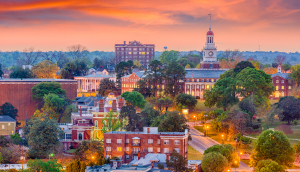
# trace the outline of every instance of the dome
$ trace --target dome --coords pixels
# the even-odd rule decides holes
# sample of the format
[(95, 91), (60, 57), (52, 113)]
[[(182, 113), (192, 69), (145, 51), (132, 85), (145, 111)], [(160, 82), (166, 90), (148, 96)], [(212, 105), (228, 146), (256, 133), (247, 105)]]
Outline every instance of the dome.
[(208, 30), (207, 35), (213, 35), (215, 34), (211, 31), (209, 31)]

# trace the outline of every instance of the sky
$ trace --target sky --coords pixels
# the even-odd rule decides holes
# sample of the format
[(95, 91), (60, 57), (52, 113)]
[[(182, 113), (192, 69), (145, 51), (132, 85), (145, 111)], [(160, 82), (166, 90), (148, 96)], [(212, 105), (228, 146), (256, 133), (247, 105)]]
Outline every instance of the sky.
[(215, 42), (218, 50), (235, 49), (242, 51), (258, 51), (260, 46), (261, 51), (299, 52), (300, 48), (300, 0), (63, 0), (0, 0), (0, 51), (20, 51), (33, 46), (36, 50), (47, 51), (67, 51), (69, 46), (79, 44), (86, 46), (89, 51), (114, 51), (114, 45), (135, 40), (145, 44), (155, 44), (155, 51), (163, 51), (163, 47), (167, 46), (169, 50), (189, 51), (194, 50), (201, 51), (205, 43), (205, 39), (209, 26), (209, 13), (212, 13), (212, 30), (215, 36)]

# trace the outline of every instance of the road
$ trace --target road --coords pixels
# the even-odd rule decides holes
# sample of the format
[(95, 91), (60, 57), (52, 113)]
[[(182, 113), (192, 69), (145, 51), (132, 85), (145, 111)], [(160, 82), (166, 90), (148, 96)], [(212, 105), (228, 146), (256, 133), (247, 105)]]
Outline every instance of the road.
[[(212, 146), (221, 143), (219, 143), (212, 139), (208, 137), (205, 137), (204, 134), (195, 129), (194, 128), (194, 124), (195, 123), (192, 122), (188, 123), (190, 127), (190, 134), (192, 138), (192, 141), (189, 141), (189, 145), (198, 151), (202, 154), (204, 154), (204, 151), (208, 148)], [(238, 171), (252, 171), (253, 169), (248, 167), (245, 163), (241, 162), (240, 163), (240, 167), (235, 170)], [(233, 172), (235, 169), (232, 169)]]

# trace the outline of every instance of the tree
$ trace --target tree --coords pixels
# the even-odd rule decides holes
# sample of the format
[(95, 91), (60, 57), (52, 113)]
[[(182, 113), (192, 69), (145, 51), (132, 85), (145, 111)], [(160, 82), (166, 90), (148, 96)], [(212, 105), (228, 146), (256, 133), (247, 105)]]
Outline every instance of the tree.
[(255, 67), (250, 61), (243, 61), (239, 62), (235, 67), (234, 70), (235, 73), (239, 73), (240, 72), (244, 69), (248, 67), (252, 68), (256, 68)]
[(279, 65), (282, 65), (284, 62), (286, 58), (285, 56), (281, 55), (277, 55), (274, 61)]
[(34, 160), (29, 160), (27, 166), (28, 166), (30, 171), (43, 171), (60, 172), (63, 168), (61, 164), (57, 163), (57, 160), (44, 161), (42, 160), (36, 159)]
[[(255, 110), (254, 97), (252, 96), (253, 97), (249, 97), (244, 99), (238, 103), (238, 105), (242, 112), (243, 111), (245, 114), (246, 112), (249, 116), (251, 120), (252, 118), (256, 112)], [(266, 108), (268, 107), (263, 107)]]
[(188, 64), (184, 67), (186, 68), (190, 68), (192, 67)]
[(123, 121), (125, 120), (128, 121), (126, 127), (125, 125), (125, 130), (130, 131), (135, 131), (135, 129), (141, 130), (143, 126), (143, 122), (142, 122), (141, 118), (136, 112), (135, 106), (131, 105), (126, 105), (121, 108), (121, 110), (120, 114), (119, 119)]
[(78, 59), (82, 59), (86, 57), (87, 57), (88, 53), (88, 51), (86, 47), (79, 44), (77, 45), (73, 45), (69, 47), (68, 48), (69, 52), (70, 50), (69, 55), (70, 53), (71, 57), (73, 60)]
[(281, 66), (283, 71), (287, 72), (287, 71), (291, 69), (291, 65), (290, 65), (286, 63)]
[(206, 154), (205, 154), (202, 160), (201, 165), (202, 170), (204, 170), (206, 172), (224, 172), (227, 167), (228, 162), (226, 158), (221, 154), (217, 152), (211, 152)]
[(300, 64), (296, 64), (296, 65), (291, 67), (291, 72), (290, 77), (296, 82), (299, 87), (300, 83)]
[(133, 64), (135, 64), (133, 65), (139, 68), (143, 67), (141, 66), (143, 65), (139, 62), (141, 61), (135, 60)]
[(226, 58), (227, 61), (235, 61), (233, 60), (238, 59), (242, 57), (242, 53), (240, 52), (238, 51), (240, 50), (235, 49), (237, 50), (233, 50), (227, 49), (229, 50), (224, 50), (226, 51), (222, 52), (221, 57)]
[(124, 76), (132, 73), (133, 63), (130, 59), (129, 61), (125, 62), (123, 61), (117, 64), (116, 67), (115, 71), (116, 73), (116, 78), (117, 88), (120, 89), (121, 89), (121, 77), (123, 77)]
[(238, 154), (231, 144), (225, 144), (220, 145), (216, 145), (212, 146), (205, 150), (204, 155), (205, 155), (212, 152), (217, 152), (224, 156), (227, 159), (228, 165), (229, 166), (233, 167), (238, 168), (240, 163), (240, 158)]
[(10, 135), (10, 142), (16, 145), (20, 145), (23, 141), (23, 140), (20, 136), (20, 134), (16, 133), (14, 135)]
[[(173, 100), (171, 98), (167, 97), (163, 98), (159, 98), (157, 101), (157, 104), (159, 104), (161, 108), (160, 111), (162, 112), (163, 110), (168, 111), (168, 108), (173, 106)], [(185, 103), (189, 103), (191, 102), (187, 102)], [(190, 104), (191, 106), (193, 105), (191, 104)]]
[(295, 119), (296, 119), (300, 118), (300, 100), (295, 98), (294, 96), (288, 96), (280, 98), (279, 102), (278, 102), (274, 104), (276, 108), (280, 110), (278, 115), (281, 120), (283, 121), (287, 121), (288, 123), (288, 124)]
[(293, 164), (294, 160), (293, 156), (294, 152), (294, 150), (285, 134), (279, 131), (265, 130), (259, 135), (257, 140), (255, 143), (253, 153), (250, 157), (250, 166), (255, 167), (256, 167), (258, 162), (262, 160), (265, 160), (270, 159), (276, 162), (280, 165), (282, 165), (286, 167), (291, 167)]
[(39, 104), (40, 107), (42, 107), (44, 102), (43, 100), (44, 96), (49, 94), (52, 93), (60, 96), (61, 97), (66, 97), (66, 90), (63, 90), (61, 84), (57, 82), (42, 82), (36, 85), (31, 88), (32, 98), (35, 102)]
[(84, 161), (88, 160), (89, 161), (93, 161), (93, 158), (91, 157), (94, 157), (94, 159), (97, 159), (103, 156), (103, 141), (95, 141), (97, 140), (90, 141), (84, 140), (76, 150), (75, 152), (76, 158), (80, 159)]
[(53, 54), (57, 60), (57, 66), (62, 69), (69, 61), (70, 63), (70, 59), (65, 56), (67, 55), (63, 52), (59, 51), (60, 52), (57, 52)]
[(155, 119), (157, 117), (161, 114), (160, 113), (158, 110), (154, 109), (154, 105), (150, 103), (147, 102), (141, 112), (141, 120), (143, 121), (144, 125), (149, 127)]
[(20, 68), (22, 67), (18, 67), (14, 69), (13, 72), (8, 76), (11, 78), (34, 78), (34, 75), (31, 70), (27, 68), (26, 69)]
[(80, 169), (82, 169), (81, 165), (82, 167), (82, 162), (81, 164), (80, 160), (76, 159), (74, 160), (67, 165), (66, 168), (66, 172), (82, 172), (82, 170)]
[(56, 119), (58, 123), (60, 123), (63, 116), (65, 110), (69, 103), (66, 101), (64, 97), (61, 98), (57, 95), (52, 93), (48, 93), (50, 94), (44, 96), (43, 101), (44, 99), (44, 113), (51, 117)]
[(168, 65), (166, 69), (163, 71), (165, 71), (164, 74), (165, 82), (167, 82), (165, 92), (165, 94), (170, 95), (170, 97), (174, 98), (178, 93), (181, 93), (180, 87), (182, 87), (179, 84), (179, 80), (184, 80), (186, 72), (184, 68), (175, 61), (171, 61)]
[(162, 84), (163, 77), (162, 75), (164, 67), (163, 66), (161, 62), (156, 60), (152, 60), (145, 72), (145, 77), (146, 75), (145, 81), (147, 81), (147, 88), (151, 88), (150, 90), (152, 94), (154, 94), (156, 98), (157, 96), (157, 91), (159, 91), (160, 90), (156, 87), (161, 84)]
[(186, 130), (184, 129), (189, 129), (189, 127), (186, 123), (189, 121), (183, 116), (185, 115), (180, 115), (178, 111), (168, 111), (165, 116), (164, 118), (158, 126), (158, 130), (164, 132), (183, 132)]
[(192, 169), (190, 169), (187, 167), (188, 163), (188, 159), (185, 157), (184, 157), (180, 154), (174, 149), (172, 153), (172, 155), (169, 160), (168, 158), (166, 161), (166, 163), (169, 170), (173, 169), (172, 170), (172, 171), (177, 172), (185, 172), (192, 171)]
[(143, 95), (138, 92), (134, 91), (130, 92), (126, 91), (127, 92), (122, 93), (121, 97), (125, 97), (124, 98), (127, 102), (128, 103), (134, 105), (134, 106), (142, 109), (145, 105), (147, 101), (144, 99)]
[(117, 90), (116, 85), (114, 81), (110, 80), (108, 79), (110, 78), (105, 78), (100, 81), (99, 89), (98, 91), (99, 95), (103, 96), (107, 96), (110, 93), (112, 93), (117, 94), (118, 92), (118, 88)]
[(34, 47), (31, 47), (27, 49), (24, 49), (22, 53), (20, 53), (16, 60), (17, 60), (17, 64), (20, 65), (33, 65), (37, 63), (42, 56), (42, 53), (39, 51), (35, 52), (34, 49)]
[(111, 111), (107, 113), (107, 114), (102, 120), (102, 128), (101, 130), (103, 134), (107, 132), (120, 130), (122, 126), (122, 124), (119, 119), (118, 116), (119, 116), (118, 114), (116, 119), (115, 115), (116, 116), (112, 110)]
[(0, 62), (0, 78), (2, 78), (3, 74), (4, 74), (2, 70), (2, 64)]
[(163, 63), (168, 63), (166, 64), (177, 61), (179, 59), (180, 53), (181, 52), (172, 50), (170, 51), (164, 51), (159, 57), (160, 61)]
[(22, 156), (22, 150), (24, 151), (24, 155), (26, 155), (26, 147), (24, 146), (16, 145), (11, 143), (4, 147), (1, 147), (0, 152), (2, 156), (3, 160), (2, 158), (2, 163), (10, 163), (14, 164), (18, 162), (20, 159), (21, 154)]
[(29, 151), (28, 150), (28, 155), (33, 158), (37, 157), (38, 158), (47, 158), (49, 153), (54, 151), (52, 150), (60, 143), (59, 140), (63, 136), (64, 132), (59, 128), (56, 120), (55, 119), (51, 119), (47, 116), (40, 116), (42, 117), (33, 118), (28, 122), (24, 129), (25, 137), (28, 141)]
[(11, 103), (7, 102), (5, 103), (1, 106), (0, 107), (0, 115), (3, 116), (9, 116), (14, 119), (17, 120), (18, 114), (18, 110), (14, 108), (14, 107)]
[(136, 91), (140, 93), (145, 97), (151, 97), (149, 96), (153, 95), (151, 88), (151, 86), (149, 89), (149, 85), (150, 85), (147, 79), (142, 79), (137, 81), (137, 86), (138, 84), (137, 88), (134, 88), (134, 91)]
[(269, 67), (271, 68), (266, 68), (262, 70), (267, 74), (270, 74), (268, 75), (274, 74), (278, 72), (278, 69), (277, 68)]
[(44, 60), (44, 61), (37, 64), (38, 65), (33, 66), (31, 70), (32, 70), (33, 74), (37, 76), (39, 78), (54, 78), (56, 77), (56, 73), (58, 70), (58, 69), (57, 65), (52, 62), (48, 60)]
[(285, 172), (284, 166), (280, 165), (276, 162), (269, 159), (270, 160), (263, 160), (259, 161), (257, 165), (254, 170), (254, 172), (276, 172), (274, 171), (279, 172)]
[(233, 107), (232, 107), (231, 111), (227, 113), (227, 117), (221, 122), (226, 123), (228, 131), (227, 130), (227, 135), (232, 134), (232, 135), (235, 134), (239, 133), (243, 134), (246, 130), (247, 128), (247, 124), (251, 123), (250, 122), (250, 119), (248, 114), (241, 111), (235, 106)]
[(63, 79), (74, 79), (74, 76), (83, 76), (87, 73), (88, 69), (87, 65), (85, 61), (85, 60), (76, 59), (76, 60), (68, 62), (65, 66), (61, 71), (60, 78)]
[(178, 110), (182, 110), (183, 108), (187, 108), (191, 110), (193, 110), (195, 106), (196, 106), (198, 102), (194, 96), (186, 94), (178, 94), (175, 98), (175, 104)]
[(279, 64), (275, 62), (276, 63), (272, 63), (272, 67), (275, 68), (276, 68), (280, 65)]
[(105, 65), (105, 62), (103, 60), (96, 57), (93, 61), (93, 67), (96, 69), (102, 68), (100, 67)]

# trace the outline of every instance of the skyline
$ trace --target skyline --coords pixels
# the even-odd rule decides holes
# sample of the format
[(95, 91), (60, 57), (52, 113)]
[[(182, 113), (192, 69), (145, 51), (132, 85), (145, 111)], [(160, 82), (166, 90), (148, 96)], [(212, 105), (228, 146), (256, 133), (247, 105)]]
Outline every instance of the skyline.
[(167, 46), (169, 50), (189, 51), (194, 50), (201, 51), (205, 43), (205, 37), (209, 27), (209, 13), (212, 13), (212, 31), (214, 32), (216, 45), (219, 51), (229, 49), (238, 49), (242, 51), (258, 51), (260, 46), (260, 51), (273, 51), (292, 52), (299, 51), (300, 43), (300, 2), (296, 0), (253, 0), (218, 0), (210, 1), (184, 0), (140, 1), (135, 0), (128, 2), (123, 0), (107, 1), (85, 0), (87, 1), (71, 0), (60, 1), (56, 0), (16, 0), (8, 1), (0, 0), (0, 51), (21, 51), (26, 48), (33, 47), (37, 50), (46, 51), (67, 51), (67, 47), (76, 44), (85, 45), (89, 51), (113, 51), (115, 44), (136, 40), (146, 44), (155, 44), (155, 51), (163, 51), (163, 47)]

